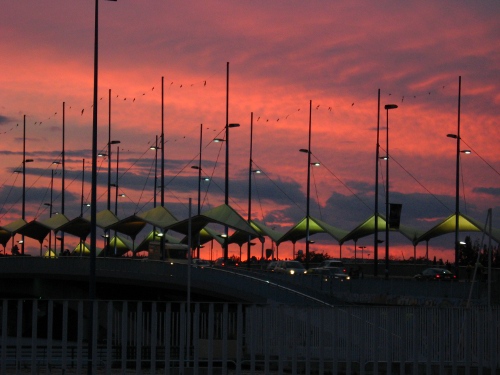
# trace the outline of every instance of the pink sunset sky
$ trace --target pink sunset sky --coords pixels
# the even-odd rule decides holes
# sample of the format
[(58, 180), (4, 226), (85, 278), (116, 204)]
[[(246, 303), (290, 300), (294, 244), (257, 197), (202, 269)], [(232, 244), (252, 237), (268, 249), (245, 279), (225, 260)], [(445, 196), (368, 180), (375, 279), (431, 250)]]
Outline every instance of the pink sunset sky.
[[(437, 2), (395, 1), (202, 1), (122, 0), (99, 2), (99, 128), (98, 149), (106, 151), (108, 138), (108, 89), (112, 89), (111, 138), (119, 140), (119, 187), (126, 196), (118, 202), (119, 219), (153, 208), (154, 152), (149, 149), (161, 131), (161, 80), (164, 76), (166, 206), (179, 220), (188, 217), (188, 198), (197, 204), (197, 172), (189, 167), (198, 163), (201, 123), (203, 130), (202, 170), (214, 178), (210, 185), (202, 184), (203, 211), (224, 203), (225, 144), (211, 142), (217, 136), (222, 137), (226, 119), (226, 65), (229, 61), (229, 122), (242, 125), (230, 132), (230, 205), (247, 218), (250, 117), (253, 112), (253, 162), (265, 172), (252, 179), (252, 217), (284, 233), (306, 214), (307, 155), (298, 151), (308, 147), (309, 103), (312, 99), (312, 160), (322, 162), (311, 174), (311, 215), (339, 228), (351, 230), (374, 213), (375, 158), (377, 119), (377, 91), (381, 91), (380, 143), (382, 156), (386, 149), (385, 104), (398, 104), (389, 117), (390, 202), (403, 204), (401, 223), (424, 231), (455, 211), (456, 141), (445, 136), (457, 132), (459, 75), (462, 79), (460, 120), (462, 148), (474, 151), (461, 157), (460, 211), (484, 223), (489, 207), (493, 210), (493, 227), (500, 227), (500, 156), (498, 152), (500, 103), (500, 1), (469, 2), (445, 0)], [(21, 176), (13, 171), (22, 167), (23, 118), (26, 114), (26, 158), (33, 159), (26, 171), (26, 221), (47, 218), (52, 162), (60, 157), (62, 146), (62, 107), (65, 102), (66, 195), (65, 214), (72, 219), (80, 214), (82, 162), (85, 158), (84, 200), (90, 199), (93, 80), (94, 1), (21, 0), (4, 2), (0, 16), (0, 112), (1, 156), (0, 227), (21, 218)], [(453, 234), (430, 241), (430, 256), (452, 260)], [(391, 257), (413, 256), (413, 245), (400, 234), (391, 234)], [(106, 209), (107, 160), (98, 160), (98, 210)], [(319, 234), (310, 249), (339, 256), (339, 245), (332, 239)], [(385, 162), (380, 162), (379, 212), (385, 213)], [(55, 210), (60, 210), (61, 192), (60, 169), (56, 169), (53, 192)], [(356, 245), (366, 247), (364, 257), (372, 257), (373, 236), (360, 239)], [(343, 257), (355, 256), (352, 240), (342, 246)], [(280, 257), (291, 257), (291, 243), (280, 245)], [(31, 254), (38, 254), (39, 243), (28, 241)], [(116, 149), (113, 145), (112, 167), (114, 183), (116, 170)], [(66, 236), (67, 247), (76, 246), (78, 239)], [(229, 255), (239, 255), (239, 246), (231, 245)], [(425, 254), (424, 242), (417, 247), (417, 257)], [(212, 258), (223, 254), (217, 246)]]

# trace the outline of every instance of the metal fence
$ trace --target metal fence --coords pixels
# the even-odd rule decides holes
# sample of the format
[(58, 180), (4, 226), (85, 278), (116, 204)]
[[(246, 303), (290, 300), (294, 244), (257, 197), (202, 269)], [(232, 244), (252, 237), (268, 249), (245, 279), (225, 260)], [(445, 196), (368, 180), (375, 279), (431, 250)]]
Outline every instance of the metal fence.
[(95, 301), (92, 306), (87, 300), (2, 300), (0, 306), (0, 351), (1, 373), (86, 373), (90, 365), (92, 373), (181, 374), (247, 373), (336, 374), (438, 374), (499, 373), (500, 308), (473, 307), (469, 309), (454, 307), (450, 308), (349, 306), (312, 308), (216, 303), (191, 303), (116, 301)]

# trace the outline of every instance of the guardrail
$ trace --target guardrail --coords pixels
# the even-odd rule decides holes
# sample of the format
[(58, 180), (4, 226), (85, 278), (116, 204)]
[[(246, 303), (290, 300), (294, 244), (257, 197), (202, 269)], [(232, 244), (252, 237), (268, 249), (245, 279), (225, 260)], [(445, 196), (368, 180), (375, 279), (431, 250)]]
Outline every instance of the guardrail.
[[(111, 373), (116, 371), (154, 374), (172, 369), (179, 373), (202, 368), (206, 374), (233, 372), (240, 375), (245, 371), (266, 373), (318, 373), (322, 374), (381, 373), (429, 374), (496, 373), (500, 370), (499, 352), (500, 334), (500, 309), (479, 307), (467, 308), (381, 307), (351, 306), (305, 308), (301, 307), (216, 303), (112, 301), (95, 301), (91, 310), (90, 302), (81, 300), (24, 300), (0, 300), (0, 370), (3, 375), (23, 368), (33, 373), (57, 371), (65, 372), (72, 368), (77, 373), (82, 373), (90, 364), (93, 373)], [(88, 311), (93, 311), (92, 341), (89, 342)], [(89, 361), (89, 349), (92, 355)]]

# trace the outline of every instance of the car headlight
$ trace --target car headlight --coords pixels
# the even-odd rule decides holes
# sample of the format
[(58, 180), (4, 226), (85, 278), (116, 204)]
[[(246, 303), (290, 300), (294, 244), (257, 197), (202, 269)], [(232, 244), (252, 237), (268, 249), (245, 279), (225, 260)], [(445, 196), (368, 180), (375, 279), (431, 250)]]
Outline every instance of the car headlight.
[(295, 272), (295, 270), (290, 270), (290, 274), (293, 275)]

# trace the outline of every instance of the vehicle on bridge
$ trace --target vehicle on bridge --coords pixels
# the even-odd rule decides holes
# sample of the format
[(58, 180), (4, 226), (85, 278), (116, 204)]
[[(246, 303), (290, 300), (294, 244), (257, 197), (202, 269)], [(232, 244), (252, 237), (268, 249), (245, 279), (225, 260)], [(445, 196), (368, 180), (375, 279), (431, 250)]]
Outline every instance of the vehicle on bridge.
[(210, 261), (202, 259), (196, 258), (195, 258), (191, 260), (191, 264), (193, 267), (200, 268), (205, 268), (212, 267), (212, 265)]
[(308, 272), (307, 271), (302, 263), (298, 261), (278, 261), (274, 269), (275, 274), (276, 273), (285, 273), (291, 275), (296, 275), (305, 274)]
[(148, 259), (157, 260), (164, 260), (168, 262), (176, 263), (180, 263), (187, 264), (188, 258), (188, 252), (189, 248), (188, 245), (182, 244), (165, 243), (163, 253), (162, 255), (161, 244), (159, 241), (152, 241), (149, 243), (148, 254)]
[(347, 270), (344, 265), (342, 261), (337, 259), (328, 259), (326, 260), (325, 260), (320, 264), (320, 268), (342, 268), (344, 272), (347, 272)]
[(217, 258), (214, 263), (214, 267), (238, 267), (240, 263), (233, 258), (227, 258), (226, 261), (224, 257), (219, 257), (221, 258)]
[(414, 276), (415, 279), (421, 281), (419, 280), (452, 281), (456, 281), (457, 279), (456, 275), (452, 272), (446, 269), (442, 268), (428, 268)]
[(318, 267), (320, 268), (314, 268), (310, 269), (308, 273), (309, 275), (321, 277), (323, 281), (336, 280), (342, 281), (346, 281), (351, 279), (349, 275), (344, 268), (340, 267), (336, 267), (324, 268)]

